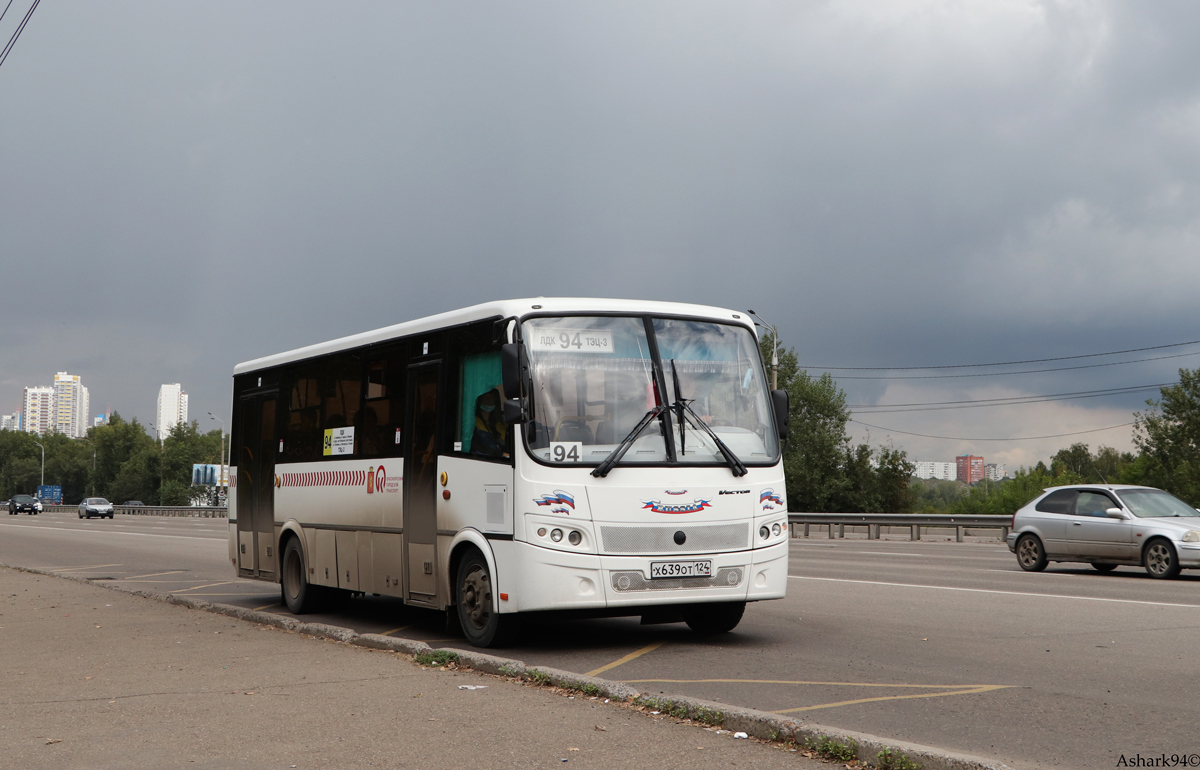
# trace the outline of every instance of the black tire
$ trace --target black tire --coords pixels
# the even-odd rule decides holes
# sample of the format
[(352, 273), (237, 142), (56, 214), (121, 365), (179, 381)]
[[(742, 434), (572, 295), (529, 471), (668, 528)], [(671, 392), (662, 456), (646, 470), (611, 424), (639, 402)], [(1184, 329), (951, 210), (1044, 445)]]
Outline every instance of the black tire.
[(460, 626), (467, 641), (473, 646), (485, 648), (505, 646), (513, 641), (520, 633), (519, 619), (513, 614), (502, 615), (494, 610), (493, 582), (487, 562), (478, 550), (472, 549), (463, 556), (458, 566), (455, 584), (456, 609)]
[(1092, 567), (1096, 570), (1102, 573), (1108, 573), (1114, 570), (1117, 566), (1116, 564), (1108, 563), (1092, 563)]
[(107, 518), (111, 520), (112, 519), (114, 518), (114, 514), (112, 513), (111, 513), (107, 515)]
[(746, 605), (746, 601), (726, 603), (695, 605), (685, 608), (683, 613), (685, 622), (695, 632), (705, 635), (711, 635), (727, 633), (733, 630), (741, 621)]
[(80, 519), (83, 519), (85, 515), (83, 515), (85, 514), (81, 511), (80, 510), (78, 514)]
[(1024, 571), (1039, 572), (1046, 568), (1048, 561), (1042, 542), (1035, 534), (1025, 534), (1017, 541), (1016, 552), (1019, 565)]
[(290, 537), (283, 553), (281, 576), (281, 597), (290, 612), (297, 615), (310, 613), (321, 609), (327, 597), (327, 592), (324, 587), (310, 584), (307, 579), (307, 569), (301, 545), (297, 537)]
[(1146, 571), (1152, 578), (1161, 579), (1173, 579), (1179, 574), (1181, 568), (1174, 548), (1168, 540), (1161, 538), (1155, 538), (1148, 543), (1144, 552), (1143, 561)]

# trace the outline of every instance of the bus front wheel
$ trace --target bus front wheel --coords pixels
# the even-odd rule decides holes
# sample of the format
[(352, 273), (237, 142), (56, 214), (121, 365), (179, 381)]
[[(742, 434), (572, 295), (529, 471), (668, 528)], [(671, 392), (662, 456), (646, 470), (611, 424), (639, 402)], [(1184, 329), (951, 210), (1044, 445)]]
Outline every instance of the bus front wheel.
[(308, 583), (303, 550), (297, 537), (291, 537), (284, 551), (281, 587), (282, 597), (289, 611), (297, 615), (317, 611), (323, 595), (323, 588)]
[(514, 639), (518, 632), (518, 619), (513, 615), (502, 615), (496, 611), (493, 595), (493, 578), (488, 565), (482, 554), (473, 549), (463, 557), (458, 566), (456, 584), (457, 614), (461, 628), (468, 642), (477, 647), (497, 647), (506, 645)]
[(740, 622), (743, 616), (746, 605), (745, 601), (715, 604), (704, 604), (689, 606), (684, 612), (684, 620), (691, 629), (697, 633), (706, 635), (727, 633), (735, 628)]

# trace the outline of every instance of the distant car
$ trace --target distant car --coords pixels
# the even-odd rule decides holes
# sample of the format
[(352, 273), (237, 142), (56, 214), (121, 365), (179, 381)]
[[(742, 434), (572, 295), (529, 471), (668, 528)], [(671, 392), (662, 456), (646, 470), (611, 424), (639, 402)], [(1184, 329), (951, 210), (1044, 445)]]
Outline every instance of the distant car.
[(24, 511), (26, 514), (37, 515), (42, 509), (42, 504), (34, 497), (30, 495), (19, 495), (14, 496), (9, 502), (9, 515), (15, 515)]
[(91, 518), (94, 516), (98, 516), (102, 518), (113, 518), (114, 512), (113, 504), (104, 498), (96, 497), (90, 497), (84, 499), (79, 505), (78, 512), (79, 518)]
[(1051, 488), (1015, 513), (1007, 543), (1009, 550), (1016, 554), (1019, 566), (1026, 571), (1042, 571), (1050, 561), (1090, 563), (1099, 572), (1108, 572), (1120, 565), (1142, 566), (1152, 578), (1167, 579), (1176, 577), (1182, 568), (1200, 568), (1200, 512), (1167, 492), (1149, 487), (1118, 485), (1076, 485)]
[(125, 506), (142, 506), (145, 504), (139, 500), (129, 500), (122, 504)]

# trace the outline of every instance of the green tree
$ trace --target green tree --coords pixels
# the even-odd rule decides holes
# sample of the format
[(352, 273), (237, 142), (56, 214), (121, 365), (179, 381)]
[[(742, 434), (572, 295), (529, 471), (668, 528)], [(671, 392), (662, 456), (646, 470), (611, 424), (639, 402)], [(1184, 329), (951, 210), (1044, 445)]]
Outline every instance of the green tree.
[(1140, 467), (1145, 483), (1165, 489), (1193, 505), (1200, 501), (1200, 370), (1179, 369), (1179, 384), (1161, 388), (1159, 400), (1147, 400), (1149, 410), (1135, 414), (1134, 440), (1144, 458)]

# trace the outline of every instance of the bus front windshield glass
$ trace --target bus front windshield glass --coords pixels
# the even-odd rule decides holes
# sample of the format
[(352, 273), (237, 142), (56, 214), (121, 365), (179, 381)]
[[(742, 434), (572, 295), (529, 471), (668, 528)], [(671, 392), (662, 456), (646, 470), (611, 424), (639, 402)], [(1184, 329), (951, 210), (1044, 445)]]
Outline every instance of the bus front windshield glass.
[(761, 361), (754, 336), (745, 327), (681, 319), (653, 319), (650, 326), (658, 350), (663, 382), (657, 382), (647, 325), (641, 317), (574, 317), (529, 319), (522, 325), (532, 373), (534, 418), (524, 429), (533, 456), (550, 463), (596, 465), (605, 459), (657, 405), (672, 407), (646, 425), (620, 461), (624, 465), (672, 463), (726, 464), (714, 436), (745, 464), (770, 464), (777, 460), (779, 448), (771, 417)]

